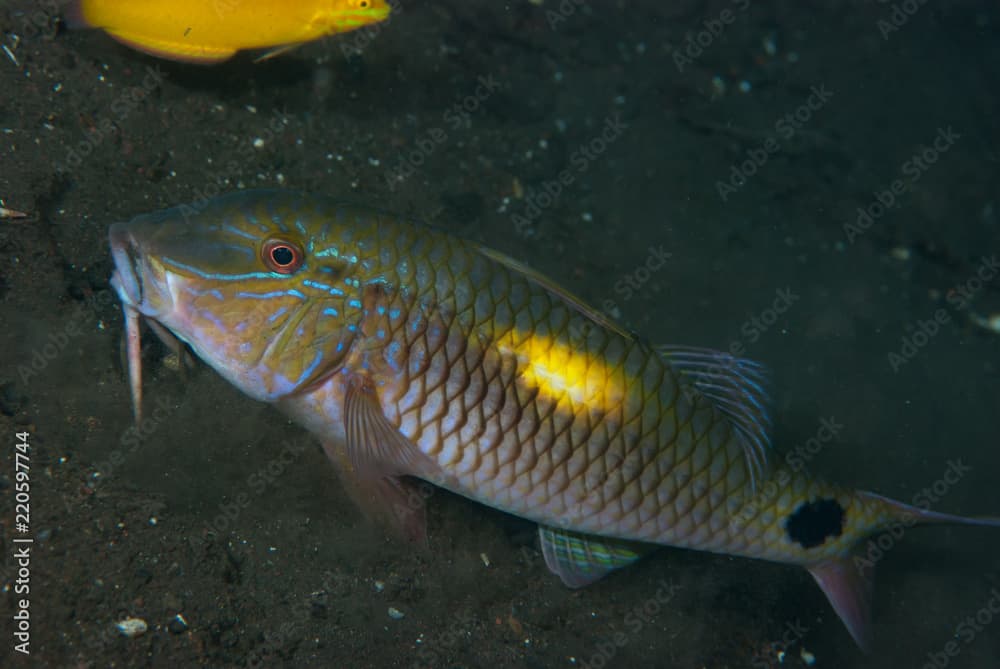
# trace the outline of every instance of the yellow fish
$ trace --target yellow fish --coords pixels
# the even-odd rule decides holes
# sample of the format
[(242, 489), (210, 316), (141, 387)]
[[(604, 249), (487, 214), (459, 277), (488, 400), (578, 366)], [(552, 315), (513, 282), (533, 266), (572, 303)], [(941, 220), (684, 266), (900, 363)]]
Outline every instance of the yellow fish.
[(391, 8), (386, 0), (303, 0), (295, 3), (282, 0), (76, 0), (67, 18), (72, 27), (99, 28), (129, 47), (160, 58), (199, 64), (215, 64), (231, 58), (237, 51), (247, 49), (269, 49), (266, 58), (328, 35), (347, 32), (382, 21), (390, 15)]

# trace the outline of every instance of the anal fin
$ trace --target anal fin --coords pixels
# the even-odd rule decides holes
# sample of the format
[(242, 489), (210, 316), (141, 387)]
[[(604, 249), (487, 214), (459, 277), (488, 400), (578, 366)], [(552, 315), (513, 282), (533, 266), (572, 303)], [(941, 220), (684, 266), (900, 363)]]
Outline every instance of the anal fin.
[(543, 556), (550, 571), (558, 575), (564, 584), (572, 589), (586, 586), (600, 579), (612, 571), (628, 566), (653, 551), (657, 547), (640, 543), (589, 535), (562, 530), (539, 525), (539, 537)]

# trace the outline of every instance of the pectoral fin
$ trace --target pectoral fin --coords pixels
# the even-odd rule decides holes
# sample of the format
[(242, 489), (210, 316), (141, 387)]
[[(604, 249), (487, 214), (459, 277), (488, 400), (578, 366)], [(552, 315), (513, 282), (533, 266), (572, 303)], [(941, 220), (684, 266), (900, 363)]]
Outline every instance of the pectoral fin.
[(640, 543), (587, 535), (539, 525), (539, 537), (543, 555), (549, 570), (558, 575), (566, 586), (573, 588), (583, 587), (600, 579), (612, 571), (629, 565), (656, 549), (656, 547)]
[(268, 50), (255, 58), (253, 62), (256, 64), (266, 61), (300, 47), (305, 42), (297, 42), (278, 46)]
[(367, 515), (387, 524), (403, 538), (421, 544), (426, 543), (426, 523), (425, 500), (433, 489), (428, 483), (415, 484), (409, 477), (439, 479), (437, 465), (385, 418), (377, 396), (369, 380), (359, 376), (351, 379), (346, 396), (344, 414), (346, 441), (344, 445), (324, 444), (325, 450), (336, 468), (349, 494)]

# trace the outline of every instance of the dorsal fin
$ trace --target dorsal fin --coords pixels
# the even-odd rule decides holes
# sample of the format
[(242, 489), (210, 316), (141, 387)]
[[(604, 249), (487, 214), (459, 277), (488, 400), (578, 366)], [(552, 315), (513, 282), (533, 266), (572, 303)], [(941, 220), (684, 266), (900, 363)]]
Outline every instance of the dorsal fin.
[(680, 346), (660, 346), (655, 348), (666, 359), (673, 368), (687, 376), (701, 393), (710, 399), (722, 413), (729, 417), (742, 440), (750, 472), (752, 489), (756, 490), (757, 481), (763, 478), (766, 470), (770, 445), (771, 420), (768, 408), (770, 403), (767, 391), (767, 369), (759, 363), (715, 350)]
[(573, 308), (596, 324), (630, 340), (634, 339), (634, 336), (625, 331), (622, 327), (610, 319), (604, 314), (586, 303), (547, 277), (516, 260), (504, 254), (489, 248), (477, 245), (478, 251), (487, 257), (522, 275), (529, 280), (564, 301)]

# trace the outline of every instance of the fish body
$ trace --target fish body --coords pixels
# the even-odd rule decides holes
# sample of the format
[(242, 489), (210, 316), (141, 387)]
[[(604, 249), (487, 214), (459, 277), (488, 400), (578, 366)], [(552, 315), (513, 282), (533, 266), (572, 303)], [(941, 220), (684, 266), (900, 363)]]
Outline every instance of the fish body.
[(286, 2), (279, 0), (77, 0), (70, 14), (70, 23), (75, 26), (102, 29), (117, 40), (133, 48), (161, 58), (201, 64), (214, 64), (228, 59), (241, 49), (274, 49), (279, 52), (297, 45), (337, 33), (347, 32), (384, 20), (392, 11), (386, 0), (304, 0), (300, 2)]
[(416, 539), (423, 538), (423, 508), (412, 503), (410, 476), (419, 478), (482, 503), (537, 522), (546, 563), (569, 586), (583, 586), (664, 544), (799, 565), (811, 572), (860, 645), (870, 644), (870, 568), (859, 568), (851, 553), (862, 539), (894, 523), (945, 522), (997, 525), (996, 519), (966, 519), (916, 508), (870, 493), (830, 485), (767, 465), (769, 423), (763, 370), (755, 363), (700, 349), (653, 347), (614, 324), (544, 277), (489, 249), (379, 212), (292, 192), (256, 191), (221, 197), (200, 210), (187, 207), (146, 215), (110, 228), (116, 270), (112, 282), (133, 321), (139, 313), (191, 346), (195, 353), (248, 395), (275, 404), (318, 437), (354, 499)]

